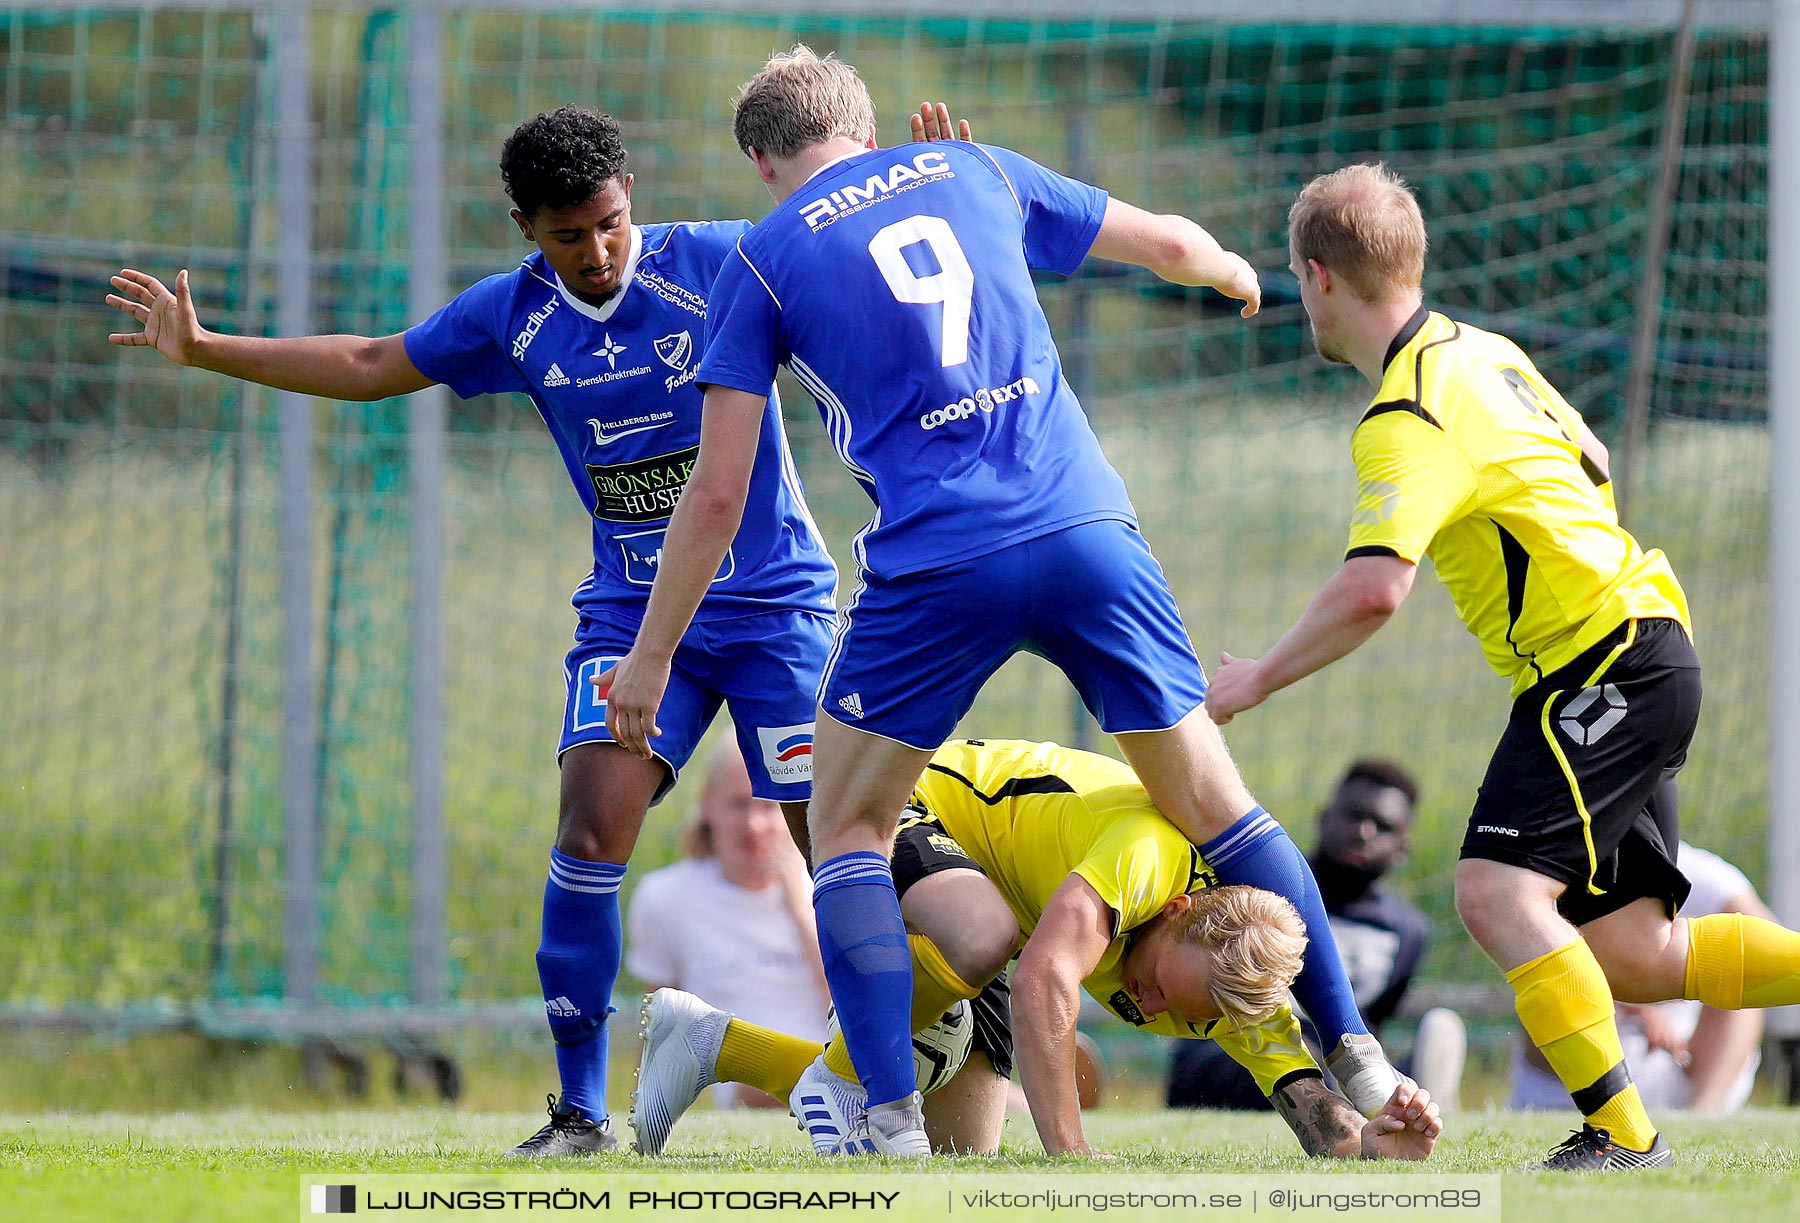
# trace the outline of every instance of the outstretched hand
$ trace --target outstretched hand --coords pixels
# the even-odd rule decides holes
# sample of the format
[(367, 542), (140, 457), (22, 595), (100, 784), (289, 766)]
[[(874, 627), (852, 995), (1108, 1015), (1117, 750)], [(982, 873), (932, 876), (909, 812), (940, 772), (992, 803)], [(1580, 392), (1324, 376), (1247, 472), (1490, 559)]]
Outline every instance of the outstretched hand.
[(1363, 1158), (1423, 1160), (1430, 1156), (1443, 1129), (1439, 1107), (1424, 1088), (1403, 1080), (1380, 1112), (1366, 1122), (1360, 1132)]
[(151, 346), (174, 363), (185, 366), (194, 364), (195, 353), (205, 332), (198, 321), (189, 286), (189, 272), (184, 268), (177, 275), (173, 292), (154, 276), (127, 268), (112, 277), (110, 282), (117, 292), (106, 296), (105, 302), (143, 325), (141, 331), (109, 334), (109, 341), (118, 346)]
[(949, 111), (946, 104), (940, 103), (922, 103), (918, 111), (910, 116), (912, 139), (916, 142), (957, 139), (966, 142), (972, 139), (970, 123), (965, 119), (958, 120), (953, 132)]
[(1233, 253), (1227, 252), (1229, 272), (1212, 286), (1223, 295), (1245, 303), (1240, 312), (1241, 317), (1250, 318), (1260, 311), (1261, 291), (1258, 275), (1248, 261)]

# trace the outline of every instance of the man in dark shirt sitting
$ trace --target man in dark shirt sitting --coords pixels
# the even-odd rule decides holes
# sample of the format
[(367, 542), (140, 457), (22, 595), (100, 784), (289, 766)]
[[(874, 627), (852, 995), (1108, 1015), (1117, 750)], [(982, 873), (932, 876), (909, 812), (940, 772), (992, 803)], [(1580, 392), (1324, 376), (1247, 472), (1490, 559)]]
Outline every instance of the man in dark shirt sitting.
[[(1407, 900), (1377, 885), (1380, 878), (1404, 861), (1418, 793), (1416, 781), (1400, 766), (1377, 758), (1354, 761), (1319, 815), (1318, 843), (1310, 859), (1358, 1005), (1374, 1033), (1395, 1013), (1421, 962), (1431, 930), (1428, 918)], [(1170, 1107), (1260, 1109), (1269, 1107), (1253, 1080), (1230, 1057), (1217, 1056), (1212, 1042), (1184, 1041), (1174, 1053), (1167, 1096)], [(1305, 1028), (1309, 1041), (1315, 1039), (1309, 1025)]]

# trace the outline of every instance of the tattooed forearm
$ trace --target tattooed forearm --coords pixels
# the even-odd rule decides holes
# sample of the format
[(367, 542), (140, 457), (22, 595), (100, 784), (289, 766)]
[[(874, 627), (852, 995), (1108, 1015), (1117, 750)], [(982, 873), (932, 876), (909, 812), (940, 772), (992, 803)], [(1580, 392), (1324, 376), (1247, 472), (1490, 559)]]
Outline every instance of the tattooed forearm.
[(1353, 1157), (1360, 1151), (1360, 1135), (1363, 1119), (1348, 1102), (1326, 1087), (1320, 1078), (1303, 1078), (1283, 1087), (1271, 1097), (1275, 1108), (1296, 1135), (1307, 1155), (1317, 1157)]

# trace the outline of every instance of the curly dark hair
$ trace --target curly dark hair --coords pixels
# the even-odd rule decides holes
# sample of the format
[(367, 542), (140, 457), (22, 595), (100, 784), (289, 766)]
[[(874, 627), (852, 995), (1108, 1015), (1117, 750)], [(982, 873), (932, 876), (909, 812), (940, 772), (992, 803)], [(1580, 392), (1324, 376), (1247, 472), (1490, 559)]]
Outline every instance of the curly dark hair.
[(505, 189), (519, 211), (528, 218), (547, 208), (565, 208), (580, 205), (595, 197), (609, 180), (624, 175), (627, 155), (617, 123), (612, 117), (584, 108), (568, 106), (538, 115), (519, 126), (504, 143), (499, 163)]
[(1365, 757), (1355, 761), (1349, 766), (1340, 784), (1340, 788), (1358, 780), (1378, 786), (1397, 789), (1404, 795), (1410, 805), (1416, 806), (1419, 792), (1418, 783), (1411, 773), (1402, 766), (1390, 760)]

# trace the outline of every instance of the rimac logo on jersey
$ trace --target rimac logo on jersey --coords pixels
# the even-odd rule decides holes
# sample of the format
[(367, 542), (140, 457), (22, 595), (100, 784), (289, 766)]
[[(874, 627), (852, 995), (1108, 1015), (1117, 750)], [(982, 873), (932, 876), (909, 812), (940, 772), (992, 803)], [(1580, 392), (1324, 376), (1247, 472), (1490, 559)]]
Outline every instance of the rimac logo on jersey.
[(661, 522), (670, 516), (696, 461), (699, 447), (695, 445), (675, 452), (631, 462), (612, 465), (587, 464), (587, 468), (596, 496), (595, 517), (607, 521), (627, 523)]
[(914, 156), (910, 162), (897, 162), (885, 173), (870, 174), (862, 184), (850, 184), (801, 206), (801, 216), (814, 232), (879, 201), (927, 182), (955, 176), (943, 151), (928, 150)]
[(811, 780), (814, 724), (808, 723), (777, 727), (759, 727), (757, 731), (764, 764), (772, 781), (782, 783), (791, 783)]

